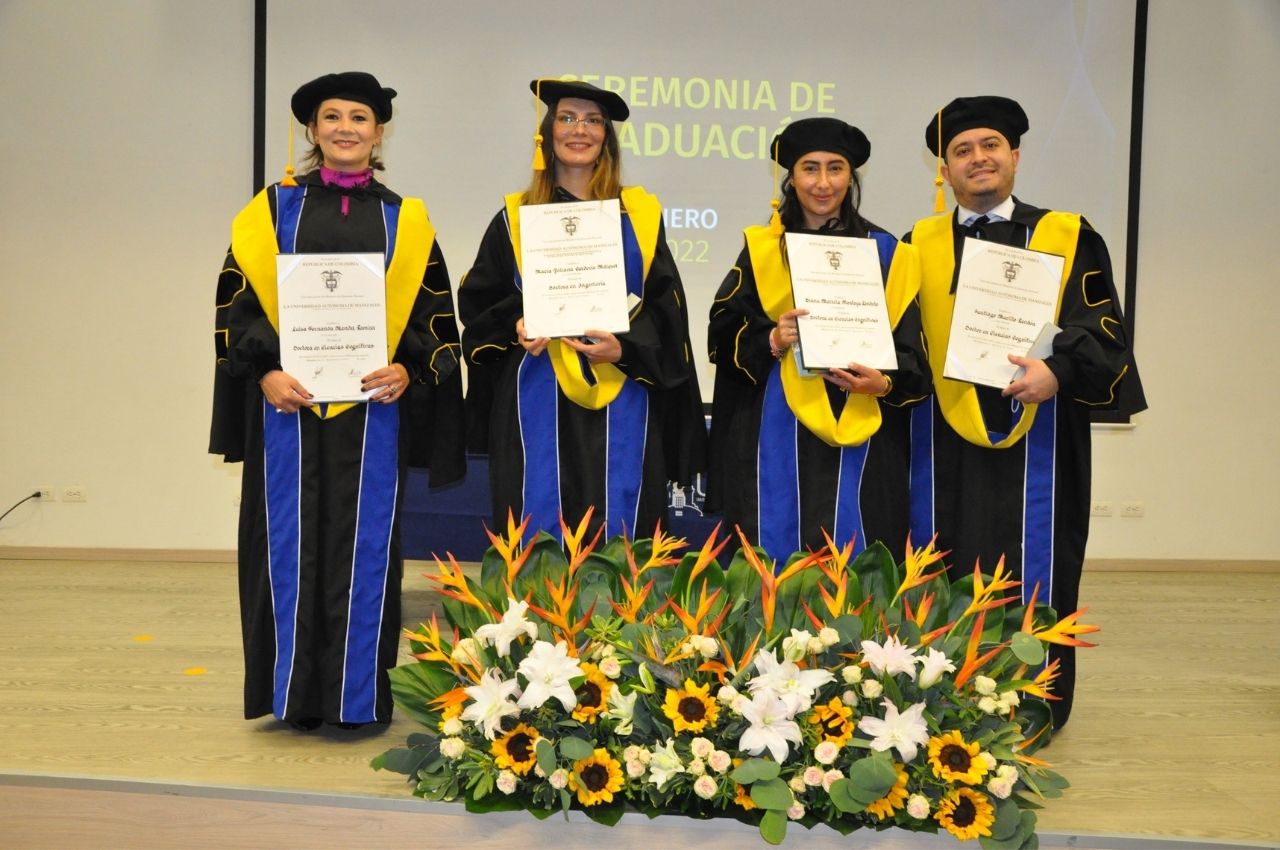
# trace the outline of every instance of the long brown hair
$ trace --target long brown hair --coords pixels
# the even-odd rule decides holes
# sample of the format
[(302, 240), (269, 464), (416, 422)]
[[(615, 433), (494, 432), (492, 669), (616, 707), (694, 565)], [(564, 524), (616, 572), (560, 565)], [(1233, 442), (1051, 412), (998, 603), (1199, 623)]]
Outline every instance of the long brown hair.
[[(605, 121), (605, 137), (588, 188), (591, 197), (582, 200), (603, 200), (617, 198), (622, 190), (620, 149), (612, 121)], [(549, 108), (540, 125), (539, 132), (543, 140), (541, 144), (546, 169), (534, 172), (531, 181), (522, 199), (524, 204), (543, 204), (552, 200), (556, 186), (557, 163), (554, 153), (554, 125), (557, 112), (555, 108)]]

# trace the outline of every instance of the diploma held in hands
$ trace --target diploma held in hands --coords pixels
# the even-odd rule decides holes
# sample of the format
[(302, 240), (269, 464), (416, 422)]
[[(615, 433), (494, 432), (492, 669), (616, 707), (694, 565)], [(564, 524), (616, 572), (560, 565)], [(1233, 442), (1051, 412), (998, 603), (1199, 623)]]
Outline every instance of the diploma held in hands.
[(621, 207), (617, 199), (598, 201), (520, 206), (521, 273), (525, 332), (529, 338), (581, 336), (591, 329), (623, 334), (630, 329), (622, 239)]
[(1059, 256), (966, 237), (959, 272), (949, 341), (944, 367), (944, 377), (1002, 389), (1013, 380), (1019, 367), (1009, 362), (1008, 355), (1028, 356), (1044, 328), (1055, 320), (1064, 259)]
[(385, 258), (381, 253), (359, 254), (277, 254), (277, 282), (281, 361), (283, 370), (298, 380), (319, 402), (363, 401), (369, 395), (361, 392), (361, 377), (387, 364)]
[(799, 355), (802, 368), (813, 371), (831, 368), (846, 368), (851, 362), (881, 370), (895, 370), (898, 365), (887, 308), (877, 246), (874, 239), (790, 233), (785, 235), (795, 307), (809, 310), (809, 315), (798, 317)]

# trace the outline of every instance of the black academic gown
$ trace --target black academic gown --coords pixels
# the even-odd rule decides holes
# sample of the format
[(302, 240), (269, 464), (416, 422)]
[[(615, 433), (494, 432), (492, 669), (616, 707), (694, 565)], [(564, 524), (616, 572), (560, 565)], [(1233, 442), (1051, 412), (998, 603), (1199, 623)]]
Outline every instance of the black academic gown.
[[(1030, 576), (1024, 576), (1024, 557), (1042, 559), (1038, 578), (1052, 587), (1041, 587), (1038, 602), (1047, 602), (1062, 616), (1078, 609), (1078, 591), (1088, 534), (1091, 474), (1090, 414), (1094, 410), (1118, 410), (1132, 415), (1146, 406), (1115, 289), (1109, 253), (1101, 236), (1082, 220), (1071, 272), (1065, 287), (1057, 323), (1062, 330), (1054, 340), (1052, 355), (1044, 360), (1060, 384), (1051, 411), (1042, 403), (1032, 432), (1008, 449), (980, 447), (960, 437), (943, 417), (935, 397), (916, 411), (913, 427), (912, 537), (923, 540), (936, 531), (939, 549), (950, 550), (948, 563), (953, 575), (970, 574), (977, 562), (988, 575), (1002, 556), (1015, 577), (1024, 578), (1023, 598), (1028, 600), (1033, 589)], [(1016, 201), (1011, 221), (983, 224), (980, 238), (1025, 248), (1031, 232), (1048, 211)], [(1063, 726), (1071, 713), (1076, 663), (1073, 648), (1053, 645), (1049, 656), (1060, 661), (1061, 672), (1053, 691), (1060, 699), (1051, 703), (1056, 728)], [(979, 386), (978, 399), (988, 430), (1008, 434), (1018, 406), (995, 389)], [(1025, 497), (1042, 486), (1049, 525), (1043, 533), (1028, 533), (1027, 517), (1036, 510)], [(972, 235), (952, 214), (953, 261), (957, 270), (965, 235)], [(930, 256), (922, 247), (921, 255), (928, 281)], [(946, 351), (929, 352), (941, 363)]]
[[(515, 324), (524, 313), (514, 254), (504, 208), (493, 218), (482, 240), (474, 265), (462, 280), (458, 295), (459, 316), (463, 325), (462, 343), (468, 367), (467, 414), (470, 450), (489, 453), (494, 527), (504, 527), (510, 511), (518, 522), (525, 513), (525, 489), (552, 486), (545, 480), (525, 480), (526, 456), (553, 457), (558, 470), (560, 514), (574, 526), (593, 505), (595, 525), (604, 521), (605, 499), (610, 489), (608, 411), (580, 407), (557, 388), (555, 393), (556, 423), (554, 430), (526, 446), (527, 434), (522, 434), (519, 397), (521, 364), (530, 357), (516, 340)], [(688, 335), (687, 300), (673, 259), (660, 228), (650, 269), (643, 282), (642, 305), (632, 313), (630, 332), (617, 335), (623, 349), (618, 369), (647, 396), (647, 416), (631, 450), (642, 453), (638, 509), (627, 530), (637, 537), (651, 537), (658, 522), (667, 528), (667, 481), (689, 482), (704, 467), (705, 425)], [(556, 521), (550, 519), (538, 528), (560, 537)], [(556, 201), (577, 200), (558, 188)]]
[[(398, 519), (407, 465), (430, 466), (433, 486), (459, 479), (465, 470), (457, 331), (447, 270), (439, 246), (435, 244), (392, 361), (404, 365), (411, 379), (408, 391), (394, 405), (358, 405), (332, 418), (322, 419), (306, 409), (292, 416), (270, 411), (256, 382), (267, 372), (280, 367), (279, 338), (231, 250), (218, 282), (216, 337), (217, 363), (210, 452), (244, 463), (238, 549), (241, 615), (246, 667), (244, 712), (247, 719), (271, 713), (286, 721), (388, 722), (393, 708), (385, 671), (395, 665), (399, 636), (402, 565)], [(349, 214), (341, 215), (342, 190), (324, 186), (315, 172), (301, 179), (306, 195), (297, 224), (297, 253), (385, 252), (387, 239), (382, 203), (398, 207), (401, 198), (379, 184), (349, 192)], [(270, 499), (296, 502), (296, 519), (285, 528), (279, 511), (269, 534), (267, 483), (282, 452), (270, 453), (283, 422), (297, 466), (294, 483), (274, 491)], [(371, 504), (384, 503), (383, 526), (373, 527)], [(275, 186), (267, 190), (273, 223), (279, 215)], [(285, 535), (297, 536), (290, 546), (280, 544)], [(386, 475), (373, 475), (379, 462)]]
[[(780, 368), (768, 341), (775, 322), (763, 309), (749, 250), (745, 246), (717, 293), (711, 309), (708, 336), (709, 358), (717, 366), (712, 408), (707, 505), (710, 511), (723, 513), (726, 525), (740, 527), (754, 543), (760, 540), (760, 506), (771, 494), (760, 492), (758, 475), (760, 459), (781, 449), (760, 436), (768, 380)], [(909, 409), (929, 394), (931, 382), (925, 356), (917, 304), (911, 303), (893, 332), (899, 369), (886, 372), (894, 383), (891, 392), (880, 401), (881, 426), (866, 443), (865, 463), (857, 480), (842, 482), (842, 448), (829, 445), (798, 422), (795, 441), (797, 487), (799, 495), (798, 540), (802, 549), (816, 550), (825, 545), (825, 534), (836, 536), (837, 501), (840, 495), (857, 500), (863, 528), (856, 545), (859, 551), (872, 541), (882, 541), (899, 561), (903, 557), (908, 528)], [(828, 399), (837, 417), (847, 397), (831, 384), (827, 384)], [(833, 540), (842, 547), (848, 540)], [(789, 552), (770, 555), (784, 558)]]

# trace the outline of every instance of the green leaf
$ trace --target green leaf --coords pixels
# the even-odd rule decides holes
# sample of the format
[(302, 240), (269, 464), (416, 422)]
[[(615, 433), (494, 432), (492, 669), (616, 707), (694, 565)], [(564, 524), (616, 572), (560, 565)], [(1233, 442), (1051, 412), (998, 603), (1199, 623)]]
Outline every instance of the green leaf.
[(773, 761), (760, 758), (749, 758), (732, 771), (730, 777), (737, 783), (745, 786), (760, 781), (765, 781), (777, 778), (780, 774), (780, 765)]
[(535, 745), (535, 750), (537, 766), (548, 776), (556, 770), (556, 764), (554, 746), (547, 738), (539, 738)]
[(893, 763), (887, 755), (876, 754), (855, 761), (848, 771), (850, 785), (849, 795), (867, 804), (882, 798), (893, 786), (897, 778), (897, 773)]
[(785, 782), (780, 777), (766, 780), (757, 781), (750, 786), (750, 795), (753, 801), (763, 809), (786, 811), (793, 804), (793, 795)]
[(457, 685), (457, 679), (447, 667), (443, 668), (432, 663), (415, 661), (392, 669), (388, 673), (393, 700), (402, 711), (424, 725), (434, 729), (440, 720), (439, 712), (430, 708), (428, 703)]
[(853, 787), (847, 778), (841, 778), (833, 783), (828, 793), (833, 805), (841, 812), (847, 814), (854, 814), (864, 811), (868, 803), (875, 800), (865, 801), (855, 798), (851, 793)]
[(393, 748), (376, 757), (372, 763), (373, 769), (383, 769), (393, 772), (404, 774), (411, 777), (415, 775), (422, 764), (429, 760), (434, 754), (433, 749), (426, 747), (414, 748)]
[(760, 830), (761, 836), (768, 844), (777, 845), (782, 843), (785, 838), (787, 826), (787, 817), (785, 811), (769, 810), (764, 813), (760, 823)]
[(568, 813), (570, 809), (572, 797), (568, 789), (562, 788), (559, 792), (560, 805), (566, 821), (568, 820)]
[(561, 755), (571, 761), (578, 761), (589, 758), (594, 753), (594, 748), (590, 742), (581, 738), (569, 736), (561, 739), (559, 746)]
[(1018, 631), (1011, 637), (1011, 649), (1020, 662), (1033, 666), (1037, 666), (1044, 662), (1045, 650), (1042, 642), (1029, 633), (1022, 631)]
[[(615, 826), (620, 820), (626, 809), (619, 800), (611, 804), (584, 807), (582, 812), (590, 819), (596, 822), (610, 827)], [(618, 800), (617, 795), (614, 800)]]
[(1018, 827), (1021, 814), (1016, 803), (1012, 799), (996, 800), (992, 800), (995, 805), (995, 819), (991, 826), (991, 839), (1002, 840), (1012, 837)]
[[(987, 850), (1030, 850), (1029, 840), (1035, 838), (1034, 833), (1036, 821), (1036, 815), (1032, 812), (1022, 812), (1013, 823), (1013, 828), (1007, 837), (1000, 839), (995, 838), (994, 824), (992, 837), (980, 836), (980, 846)], [(1001, 802), (1011, 802), (1007, 800)]]

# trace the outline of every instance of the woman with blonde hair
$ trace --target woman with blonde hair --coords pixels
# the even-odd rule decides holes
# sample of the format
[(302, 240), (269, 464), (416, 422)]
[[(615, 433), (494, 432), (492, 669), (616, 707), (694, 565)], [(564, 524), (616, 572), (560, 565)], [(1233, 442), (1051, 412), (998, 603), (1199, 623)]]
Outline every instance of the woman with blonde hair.
[[(535, 170), (528, 190), (509, 195), (484, 236), (474, 264), (462, 281), (458, 298), (468, 376), (468, 413), (473, 446), (489, 453), (494, 522), (505, 524), (508, 515), (532, 517), (531, 528), (560, 536), (560, 517), (575, 525), (590, 507), (609, 537), (624, 532), (648, 537), (666, 516), (668, 480), (688, 482), (700, 465), (705, 429), (689, 341), (686, 302), (678, 271), (666, 244), (658, 200), (638, 186), (622, 186), (620, 152), (613, 122), (626, 120), (630, 111), (620, 95), (583, 82), (537, 78), (529, 86), (547, 110), (536, 135)], [(525, 332), (520, 257), (520, 207), (526, 205), (619, 199), (630, 328), (624, 334), (589, 328), (583, 337), (532, 338)]]
[[(453, 426), (461, 410), (458, 343), (448, 274), (423, 202), (398, 196), (372, 177), (395, 91), (363, 71), (324, 75), (300, 87), (292, 97), (291, 110), (312, 141), (311, 170), (296, 181), (291, 176), (261, 192), (234, 220), (230, 247), (218, 284), (215, 338), (217, 365), (210, 451), (244, 463), (239, 532), (239, 580), (245, 659), (244, 717), (271, 714), (303, 731), (327, 722), (347, 727), (390, 722), (392, 703), (386, 671), (396, 663), (400, 624), (401, 557), (398, 519), (408, 464), (431, 467), (433, 485), (461, 478), (464, 461), (460, 429)], [(277, 254), (380, 254), (385, 262), (387, 362), (352, 382), (352, 402), (322, 403), (311, 393), (313, 373), (291, 374), (282, 368)]]

